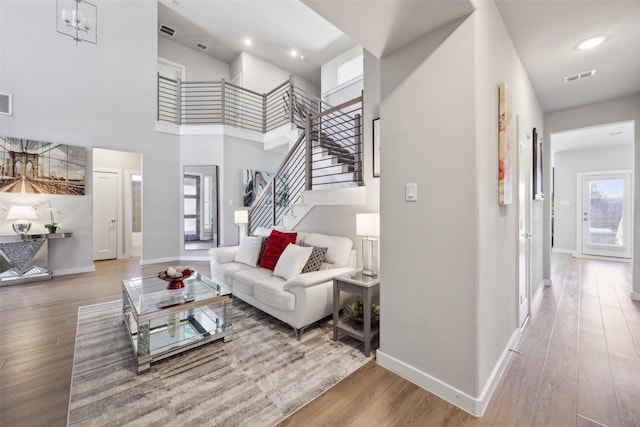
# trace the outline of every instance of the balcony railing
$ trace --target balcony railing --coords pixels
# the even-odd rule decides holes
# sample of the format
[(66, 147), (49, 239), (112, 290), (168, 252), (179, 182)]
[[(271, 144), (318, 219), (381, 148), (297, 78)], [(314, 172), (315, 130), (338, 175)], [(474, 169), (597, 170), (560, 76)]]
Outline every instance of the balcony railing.
[(264, 133), (270, 131), (288, 123), (293, 123), (300, 128), (304, 128), (309, 115), (318, 113), (332, 107), (318, 98), (295, 86), (293, 76), (266, 94), (261, 94), (227, 82), (223, 79), (219, 81), (190, 81), (174, 80), (158, 75), (158, 101), (157, 120), (178, 125), (218, 124), (232, 126)]
[(265, 133), (290, 123), (295, 124), (301, 131), (300, 136), (270, 181), (249, 210), (249, 231), (253, 232), (258, 227), (268, 227), (281, 224), (284, 216), (290, 214), (293, 205), (300, 202), (304, 190), (363, 185), (362, 166), (362, 96), (335, 107), (330, 106), (314, 96), (295, 86), (293, 77), (266, 94), (262, 94), (228, 83), (224, 80), (207, 82), (173, 80), (158, 75), (158, 107), (157, 120), (182, 125), (220, 124)]

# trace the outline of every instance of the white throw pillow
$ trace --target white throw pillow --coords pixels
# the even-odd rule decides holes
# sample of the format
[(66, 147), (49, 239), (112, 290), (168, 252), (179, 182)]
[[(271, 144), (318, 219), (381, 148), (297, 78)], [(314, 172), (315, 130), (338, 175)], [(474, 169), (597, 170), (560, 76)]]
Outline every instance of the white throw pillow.
[(290, 243), (281, 254), (274, 269), (274, 275), (287, 279), (301, 272), (307, 261), (313, 249), (312, 247), (303, 247)]
[(235, 256), (234, 261), (248, 265), (256, 268), (262, 242), (262, 237), (258, 236), (242, 236), (240, 244)]

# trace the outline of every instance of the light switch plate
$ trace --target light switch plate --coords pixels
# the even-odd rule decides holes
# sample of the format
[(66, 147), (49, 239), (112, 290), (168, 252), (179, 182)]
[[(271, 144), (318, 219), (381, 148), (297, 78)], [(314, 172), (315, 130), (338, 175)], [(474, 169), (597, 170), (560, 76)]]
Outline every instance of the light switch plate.
[(405, 186), (405, 201), (408, 202), (413, 202), (417, 201), (418, 197), (417, 191), (417, 183), (407, 183)]

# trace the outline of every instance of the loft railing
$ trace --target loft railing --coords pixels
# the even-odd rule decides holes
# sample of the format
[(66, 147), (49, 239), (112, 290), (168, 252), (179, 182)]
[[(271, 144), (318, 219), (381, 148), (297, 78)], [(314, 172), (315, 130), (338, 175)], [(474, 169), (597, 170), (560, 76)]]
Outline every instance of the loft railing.
[(249, 232), (253, 232), (258, 227), (269, 227), (282, 224), (282, 218), (290, 213), (293, 205), (300, 202), (304, 190), (363, 185), (362, 166), (362, 96), (333, 107), (295, 86), (293, 77), (264, 95), (229, 83), (225, 81), (201, 82), (173, 80), (158, 75), (158, 120), (178, 124), (223, 124), (265, 133), (291, 122), (302, 130), (302, 134), (289, 152), (272, 178), (249, 210)]
[(293, 76), (266, 94), (261, 94), (227, 82), (223, 79), (219, 81), (188, 81), (174, 80), (158, 75), (158, 101), (157, 120), (179, 125), (188, 124), (218, 124), (232, 126), (264, 133), (270, 131), (288, 123), (293, 123), (300, 128), (305, 128), (308, 115), (316, 114), (332, 107), (318, 98), (295, 86)]
[(307, 111), (307, 119), (304, 131), (291, 149), (270, 181), (249, 210), (249, 233), (260, 227), (269, 227), (282, 224), (282, 218), (291, 213), (292, 206), (301, 201), (303, 191), (315, 188), (326, 188), (338, 186), (363, 186), (362, 165), (362, 96), (327, 110), (311, 114)]

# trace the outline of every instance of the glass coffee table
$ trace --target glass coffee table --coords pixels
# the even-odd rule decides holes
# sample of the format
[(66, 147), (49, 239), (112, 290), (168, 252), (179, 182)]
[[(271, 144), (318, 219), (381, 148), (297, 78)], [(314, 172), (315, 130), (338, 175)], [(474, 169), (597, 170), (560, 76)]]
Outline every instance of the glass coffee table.
[(168, 283), (154, 276), (123, 280), (122, 290), (123, 300), (123, 321), (137, 359), (137, 374), (150, 370), (151, 363), (174, 355), (216, 340), (222, 339), (227, 342), (233, 339), (231, 290), (196, 272), (190, 277), (184, 280), (184, 288), (176, 290), (167, 289)]

